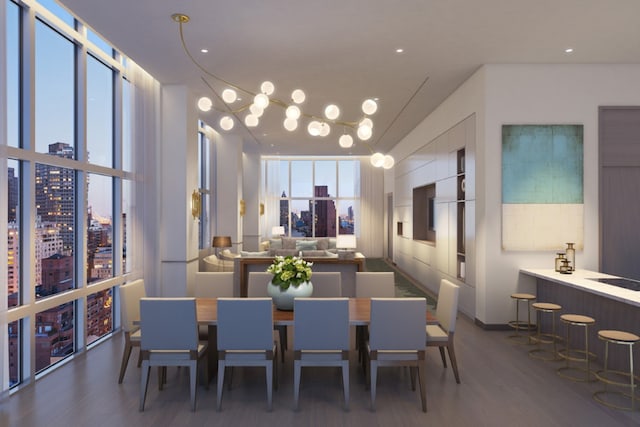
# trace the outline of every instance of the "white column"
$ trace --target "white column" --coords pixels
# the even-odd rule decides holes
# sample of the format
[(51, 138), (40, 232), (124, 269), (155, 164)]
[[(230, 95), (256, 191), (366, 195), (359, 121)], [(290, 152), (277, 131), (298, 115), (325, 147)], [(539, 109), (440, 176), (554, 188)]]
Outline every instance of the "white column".
[[(216, 187), (212, 190), (215, 201), (216, 210), (214, 214), (215, 220), (213, 235), (230, 236), (233, 244), (233, 251), (238, 251), (243, 249), (242, 219), (240, 213), (240, 203), (243, 198), (243, 187), (242, 156), (243, 142), (240, 136), (221, 134), (215, 141), (215, 175)], [(249, 210), (245, 200), (245, 210)]]
[(243, 218), (243, 241), (245, 250), (252, 251), (258, 251), (260, 239), (261, 231), (264, 233), (265, 230), (260, 230), (260, 204), (266, 202), (260, 199), (260, 154), (256, 152), (244, 152), (243, 157), (243, 195), (246, 205), (246, 212)]

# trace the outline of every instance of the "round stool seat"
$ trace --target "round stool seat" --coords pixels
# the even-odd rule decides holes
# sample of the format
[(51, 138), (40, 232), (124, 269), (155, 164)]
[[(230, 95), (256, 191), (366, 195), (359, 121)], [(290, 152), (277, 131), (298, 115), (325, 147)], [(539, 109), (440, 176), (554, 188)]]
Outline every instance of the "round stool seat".
[(562, 309), (560, 305), (552, 303), (537, 302), (532, 304), (532, 307), (537, 310), (550, 311), (558, 311)]
[(599, 330), (598, 333), (599, 338), (605, 340), (622, 342), (631, 343), (640, 341), (640, 336), (627, 332), (616, 330)]
[(559, 317), (563, 322), (579, 325), (589, 325), (595, 323), (595, 319), (588, 316), (573, 314), (564, 314)]
[(524, 300), (532, 300), (536, 299), (536, 296), (531, 294), (525, 293), (513, 293), (515, 294), (511, 294), (511, 298), (515, 299)]

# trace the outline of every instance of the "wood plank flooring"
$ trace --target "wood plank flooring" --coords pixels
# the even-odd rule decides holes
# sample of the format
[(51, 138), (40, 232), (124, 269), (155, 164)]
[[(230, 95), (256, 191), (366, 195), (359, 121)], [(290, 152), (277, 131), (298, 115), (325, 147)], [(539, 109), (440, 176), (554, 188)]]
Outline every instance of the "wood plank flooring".
[(302, 376), (300, 407), (297, 412), (292, 411), (293, 380), (291, 354), (287, 354), (285, 365), (280, 365), (280, 387), (274, 394), (274, 411), (267, 412), (264, 372), (256, 368), (236, 369), (233, 376), (233, 389), (225, 391), (222, 412), (215, 411), (215, 379), (208, 390), (198, 387), (197, 412), (190, 412), (187, 369), (169, 368), (167, 386), (160, 392), (157, 387), (156, 371), (152, 370), (145, 413), (138, 412), (140, 370), (136, 367), (137, 349), (133, 352), (123, 385), (116, 384), (123, 344), (122, 334), (118, 334), (39, 380), (34, 385), (23, 388), (0, 404), (0, 426), (32, 427), (83, 426), (97, 427), (108, 426), (267, 426), (274, 425), (341, 426), (618, 426), (640, 426), (640, 409), (633, 413), (609, 409), (594, 402), (591, 395), (601, 385), (576, 383), (560, 378), (555, 370), (563, 362), (547, 362), (531, 359), (527, 353), (530, 347), (513, 344), (506, 337), (510, 332), (483, 330), (461, 315), (456, 333), (456, 347), (462, 383), (456, 385), (451, 369), (442, 367), (438, 350), (430, 349), (427, 353), (427, 414), (421, 411), (418, 391), (411, 391), (408, 374), (401, 368), (382, 369), (378, 382), (377, 411), (371, 412), (369, 393), (353, 352), (351, 359), (351, 403), (349, 412), (343, 410), (340, 377), (338, 368), (304, 368)]

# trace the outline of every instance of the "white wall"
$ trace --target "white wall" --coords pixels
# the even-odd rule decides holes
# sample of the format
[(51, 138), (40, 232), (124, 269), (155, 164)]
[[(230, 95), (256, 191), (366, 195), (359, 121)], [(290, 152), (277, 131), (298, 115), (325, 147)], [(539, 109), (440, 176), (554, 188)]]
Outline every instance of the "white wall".
[[(504, 324), (513, 317), (513, 307), (508, 296), (515, 291), (531, 291), (533, 282), (519, 277), (519, 268), (552, 268), (555, 251), (503, 251), (501, 245), (501, 125), (506, 124), (584, 124), (584, 199), (585, 211), (584, 250), (576, 254), (576, 266), (597, 271), (599, 254), (598, 207), (598, 107), (605, 105), (640, 105), (640, 65), (524, 65), (488, 65), (481, 68), (393, 149), (392, 153), (398, 162), (434, 139), (470, 114), (476, 113), (475, 189), (476, 193), (475, 232), (475, 318), (486, 325)], [(393, 191), (395, 182), (392, 171), (385, 174), (385, 192)], [(465, 307), (468, 303), (461, 302), (461, 309), (466, 312)]]

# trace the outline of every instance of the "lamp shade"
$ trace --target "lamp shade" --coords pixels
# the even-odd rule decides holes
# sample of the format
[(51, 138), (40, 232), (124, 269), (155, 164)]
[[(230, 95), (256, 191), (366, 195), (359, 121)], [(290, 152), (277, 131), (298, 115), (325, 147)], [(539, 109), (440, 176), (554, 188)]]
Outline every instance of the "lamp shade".
[(230, 236), (214, 236), (213, 239), (212, 243), (212, 247), (218, 248), (222, 248), (231, 247), (232, 245)]
[(354, 235), (338, 235), (336, 241), (336, 247), (339, 249), (353, 249), (357, 247), (356, 240), (356, 236)]
[(271, 232), (272, 236), (280, 236), (286, 233), (285, 232), (284, 226), (273, 226)]

